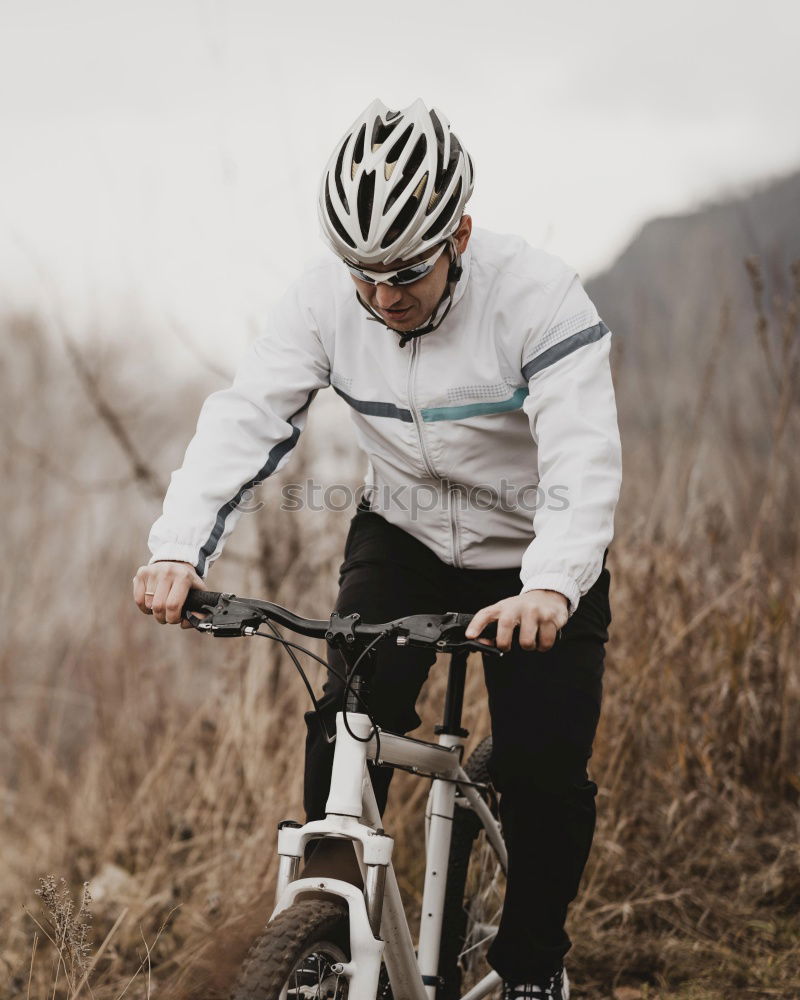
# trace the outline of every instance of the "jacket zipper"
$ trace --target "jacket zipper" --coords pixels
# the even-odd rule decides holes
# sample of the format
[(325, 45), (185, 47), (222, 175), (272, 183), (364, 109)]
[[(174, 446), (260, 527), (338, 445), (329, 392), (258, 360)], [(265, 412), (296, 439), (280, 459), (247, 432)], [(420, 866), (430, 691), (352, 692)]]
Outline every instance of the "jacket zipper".
[(419, 337), (411, 340), (411, 353), (409, 367), (407, 387), (409, 406), (416, 429), (424, 468), (429, 476), (440, 481), (447, 491), (451, 541), (451, 553), (453, 565), (461, 567), (461, 560), (458, 542), (458, 528), (457, 513), (454, 503), (455, 488), (436, 472), (427, 450), (423, 432), (423, 421), (420, 408), (416, 404), (414, 390), (418, 358), (421, 348)]
[(420, 410), (416, 404), (414, 396), (414, 385), (416, 374), (417, 360), (419, 352), (419, 338), (413, 338), (411, 342), (412, 347), (409, 368), (407, 389), (410, 408), (416, 428), (425, 471), (434, 479), (440, 478), (431, 461), (426, 448), (422, 427), (423, 423)]
[(456, 505), (458, 492), (449, 481), (447, 481), (448, 497), (448, 508), (450, 517), (451, 539), (451, 547), (454, 566), (461, 567), (462, 563), (458, 539), (459, 526), (458, 521), (458, 514)]

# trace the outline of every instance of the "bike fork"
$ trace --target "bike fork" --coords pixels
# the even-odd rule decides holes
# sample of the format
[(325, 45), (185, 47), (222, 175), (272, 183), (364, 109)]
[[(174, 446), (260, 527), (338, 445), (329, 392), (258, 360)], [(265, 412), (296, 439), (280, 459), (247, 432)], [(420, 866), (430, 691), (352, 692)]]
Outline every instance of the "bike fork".
[[(372, 728), (369, 718), (362, 714), (351, 714), (348, 724), (356, 737), (351, 736), (340, 713), (337, 717), (337, 741), (330, 792), (326, 807), (327, 818), (302, 825), (290, 821), (281, 824), (278, 839), (279, 866), (275, 913), (279, 912), (305, 896), (322, 894), (342, 900), (348, 907), (352, 957), (336, 971), (348, 979), (348, 995), (354, 1000), (374, 1000), (377, 992), (384, 943), (380, 936), (387, 873), (390, 868), (393, 842), (381, 830), (362, 824), (364, 782), (368, 782), (366, 771), (367, 744)], [(322, 875), (298, 878), (300, 863), (309, 841), (327, 837), (352, 841), (364, 875), (364, 890), (347, 882)]]

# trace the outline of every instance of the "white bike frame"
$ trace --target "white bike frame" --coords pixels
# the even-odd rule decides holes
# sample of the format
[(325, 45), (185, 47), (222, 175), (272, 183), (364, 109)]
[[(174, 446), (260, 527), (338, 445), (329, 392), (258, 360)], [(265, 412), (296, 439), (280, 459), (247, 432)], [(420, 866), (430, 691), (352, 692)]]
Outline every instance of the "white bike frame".
[[(325, 819), (300, 826), (281, 826), (278, 841), (280, 860), (274, 916), (305, 896), (324, 894), (345, 900), (349, 910), (350, 960), (335, 970), (348, 979), (348, 1000), (376, 1000), (382, 960), (386, 965), (395, 1000), (435, 1000), (438, 983), (438, 967), (447, 872), (457, 788), (477, 816), (504, 872), (507, 868), (507, 856), (498, 821), (461, 766), (464, 737), (440, 734), (438, 745), (382, 732), (379, 736), (380, 763), (401, 767), (433, 778), (429, 800), (425, 874), (418, 954), (416, 954), (391, 860), (393, 840), (380, 829), (381, 820), (366, 765), (368, 760), (376, 760), (377, 744), (368, 715), (348, 712), (349, 734), (341, 711), (338, 715), (332, 778)], [(346, 839), (352, 841), (362, 874), (364, 890), (348, 882), (328, 877), (296, 878), (307, 842), (321, 838)], [(494, 991), (502, 980), (492, 971), (460, 999), (479, 1000)]]

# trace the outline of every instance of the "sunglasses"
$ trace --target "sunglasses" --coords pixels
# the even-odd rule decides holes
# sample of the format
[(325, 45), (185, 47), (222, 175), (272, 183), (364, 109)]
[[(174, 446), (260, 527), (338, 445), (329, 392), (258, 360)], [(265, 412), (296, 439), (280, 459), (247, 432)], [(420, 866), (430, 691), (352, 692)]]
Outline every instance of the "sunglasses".
[(370, 271), (346, 259), (343, 262), (354, 277), (373, 285), (380, 283), (387, 283), (393, 286), (407, 285), (419, 280), (431, 272), (447, 245), (445, 240), (430, 257), (418, 263), (394, 270), (383, 272)]

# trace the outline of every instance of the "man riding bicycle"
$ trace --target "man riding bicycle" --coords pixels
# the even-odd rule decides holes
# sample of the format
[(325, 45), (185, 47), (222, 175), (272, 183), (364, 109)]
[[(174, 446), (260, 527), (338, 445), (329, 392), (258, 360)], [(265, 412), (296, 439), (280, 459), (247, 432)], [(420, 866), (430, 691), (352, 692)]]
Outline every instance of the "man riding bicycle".
[[(231, 387), (210, 396), (148, 540), (153, 558), (133, 578), (136, 603), (162, 623), (177, 623), (188, 589), (198, 587), (239, 519), (241, 497), (288, 461), (316, 392), (330, 384), (350, 407), (361, 447), (369, 458), (364, 492), (346, 542), (336, 609), (377, 623), (413, 613), (455, 610), (475, 613), (467, 635), (478, 636), (493, 622), (502, 657), (484, 657), (493, 739), (491, 767), (510, 859), (505, 905), (488, 959), (503, 979), (505, 998), (568, 997), (563, 959), (571, 944), (563, 926), (587, 859), (594, 831), (596, 787), (586, 770), (600, 711), (604, 650), (610, 618), (606, 557), (620, 485), (620, 447), (609, 361), (610, 335), (572, 268), (516, 237), (475, 230), (464, 209), (473, 189), (473, 163), (442, 114), (418, 101), (400, 112), (373, 101), (334, 148), (321, 182), (319, 212), (323, 235), (334, 254), (307, 270), (272, 310), (265, 329), (248, 350)], [(376, 654), (369, 696), (370, 712), (382, 729), (404, 734), (420, 724), (414, 706), (434, 655), (385, 647)], [(342, 702), (342, 681), (331, 672), (317, 713), (308, 713), (305, 802), (309, 820), (323, 817), (333, 751), (326, 735)], [(384, 808), (391, 770), (372, 772), (378, 804)]]

